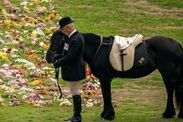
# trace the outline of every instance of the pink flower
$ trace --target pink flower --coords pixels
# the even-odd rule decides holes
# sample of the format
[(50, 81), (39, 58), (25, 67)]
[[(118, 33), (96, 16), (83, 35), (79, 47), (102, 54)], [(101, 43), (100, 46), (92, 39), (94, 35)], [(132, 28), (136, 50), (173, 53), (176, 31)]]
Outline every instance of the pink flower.
[(35, 45), (37, 41), (36, 39), (32, 39), (32, 44)]
[(4, 5), (5, 4), (9, 4), (10, 3), (9, 0), (3, 0)]

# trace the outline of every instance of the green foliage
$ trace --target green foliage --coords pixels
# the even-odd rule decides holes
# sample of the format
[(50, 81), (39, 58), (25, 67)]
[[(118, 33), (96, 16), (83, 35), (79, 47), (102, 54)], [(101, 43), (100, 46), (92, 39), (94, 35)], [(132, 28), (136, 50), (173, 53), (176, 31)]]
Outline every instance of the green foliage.
[(167, 8), (173, 8), (171, 7), (179, 8), (183, 8), (183, 1), (181, 0), (148, 0), (148, 1), (153, 3), (154, 4)]
[[(179, 8), (181, 10), (176, 10), (169, 8), (161, 8), (161, 6), (159, 8), (150, 3), (136, 2), (134, 3), (129, 1), (111, 0), (104, 0), (96, 1), (86, 0), (82, 0), (82, 2), (78, 2), (77, 0), (63, 0), (56, 3), (61, 5), (60, 10), (61, 16), (66, 16), (68, 15), (73, 17), (77, 26), (80, 31), (85, 32), (92, 32), (106, 36), (113, 35), (130, 36), (136, 33), (140, 33), (147, 37), (151, 37), (157, 35), (167, 36), (175, 39), (179, 41), (183, 41), (182, 31), (183, 21), (183, 9)], [(160, 6), (163, 5), (165, 1), (159, 1)], [(179, 2), (174, 6), (178, 5), (183, 2)], [(172, 4), (171, 0), (169, 4)]]

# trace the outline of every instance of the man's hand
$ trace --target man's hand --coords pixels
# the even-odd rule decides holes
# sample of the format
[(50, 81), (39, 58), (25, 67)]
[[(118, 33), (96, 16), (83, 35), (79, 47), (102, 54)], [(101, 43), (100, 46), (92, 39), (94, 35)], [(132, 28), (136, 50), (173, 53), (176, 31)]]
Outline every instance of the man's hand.
[(62, 58), (62, 55), (60, 54), (54, 54), (54, 62), (55, 62), (61, 58)]
[(61, 60), (56, 60), (53, 64), (54, 68), (59, 68), (60, 66), (60, 62), (59, 61)]

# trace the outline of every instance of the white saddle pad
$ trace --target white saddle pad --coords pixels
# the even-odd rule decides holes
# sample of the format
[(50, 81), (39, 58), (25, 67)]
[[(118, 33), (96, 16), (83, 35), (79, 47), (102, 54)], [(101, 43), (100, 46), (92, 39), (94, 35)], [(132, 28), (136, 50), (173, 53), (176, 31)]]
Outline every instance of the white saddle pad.
[(114, 40), (117, 45), (118, 45), (120, 50), (124, 50), (125, 49), (132, 43), (133, 43), (133, 41), (137, 38), (139, 34), (136, 34), (132, 37), (125, 37), (117, 36), (119, 35), (114, 36)]
[[(134, 60), (134, 56), (135, 48), (138, 44), (142, 42), (142, 40), (143, 36), (139, 34), (137, 34), (132, 37), (125, 37), (115, 36), (115, 37), (110, 54), (109, 58), (110, 60), (110, 62), (113, 68), (118, 71), (126, 71), (132, 68)], [(125, 54), (123, 57), (123, 62), (121, 56), (121, 52), (119, 51), (123, 50), (123, 54), (124, 52)]]

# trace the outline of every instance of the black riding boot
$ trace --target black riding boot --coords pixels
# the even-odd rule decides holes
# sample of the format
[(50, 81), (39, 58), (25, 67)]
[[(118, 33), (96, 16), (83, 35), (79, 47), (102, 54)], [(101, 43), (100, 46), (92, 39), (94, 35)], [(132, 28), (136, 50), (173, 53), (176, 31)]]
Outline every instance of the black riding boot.
[(79, 95), (74, 95), (73, 98), (74, 112), (73, 116), (69, 119), (67, 120), (63, 120), (66, 122), (82, 122), (81, 113), (80, 115), (81, 111), (81, 96)]

